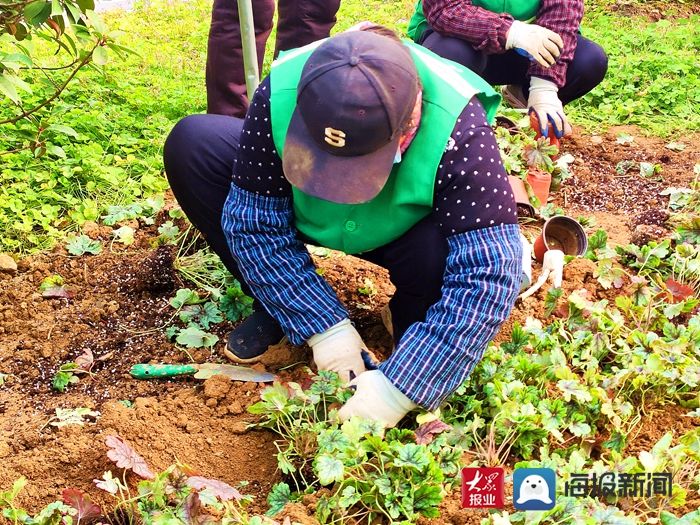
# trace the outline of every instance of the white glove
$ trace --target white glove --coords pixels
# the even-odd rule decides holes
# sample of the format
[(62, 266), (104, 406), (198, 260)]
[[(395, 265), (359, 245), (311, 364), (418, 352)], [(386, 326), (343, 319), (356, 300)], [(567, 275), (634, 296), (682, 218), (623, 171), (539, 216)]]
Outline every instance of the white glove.
[(548, 250), (544, 253), (543, 260), (543, 264), (542, 268), (543, 272), (551, 272), (550, 278), (552, 279), (553, 285), (556, 289), (562, 287), (563, 275), (563, 270), (565, 263), (565, 255), (563, 251), (559, 250)]
[(337, 372), (345, 383), (349, 381), (351, 370), (357, 377), (366, 370), (361, 352), (367, 349), (360, 336), (348, 318), (325, 331), (310, 338), (307, 342), (313, 351), (313, 358), (319, 370), (328, 370)]
[(559, 56), (564, 45), (563, 41), (557, 33), (539, 25), (522, 22), (515, 20), (507, 33), (506, 50), (515, 48), (519, 52), (538, 62), (542, 66), (547, 68), (554, 64)]
[(555, 83), (548, 80), (537, 77), (531, 77), (528, 102), (529, 111), (535, 113), (539, 121), (540, 129), (540, 133), (547, 138), (548, 134), (548, 124), (551, 123), (557, 138), (571, 134), (572, 130), (565, 115), (562, 104), (558, 96), (558, 88)]
[(563, 270), (565, 262), (565, 254), (560, 250), (548, 250), (544, 253), (543, 260), (542, 271), (537, 281), (527, 290), (518, 297), (523, 300), (532, 295), (544, 285), (547, 280), (551, 277), (554, 287), (559, 289), (562, 285), (563, 275)]
[(386, 428), (394, 427), (408, 412), (418, 406), (394, 386), (380, 370), (373, 370), (362, 373), (349, 384), (356, 386), (356, 392), (340, 409), (338, 414), (342, 422), (354, 416), (358, 416), (379, 422)]

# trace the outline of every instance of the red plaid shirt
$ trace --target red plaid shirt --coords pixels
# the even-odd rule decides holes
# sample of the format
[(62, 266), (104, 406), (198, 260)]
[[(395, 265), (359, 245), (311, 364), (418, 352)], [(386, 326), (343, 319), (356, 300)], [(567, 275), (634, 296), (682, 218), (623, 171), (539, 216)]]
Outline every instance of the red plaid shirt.
[[(473, 5), (470, 0), (423, 0), (423, 7), (426, 18), (433, 29), (442, 34), (461, 38), (469, 42), (477, 49), (489, 54), (504, 53), (508, 33), (514, 18), (506, 13), (495, 13)], [(564, 86), (567, 68), (573, 57), (577, 41), (577, 34), (584, 12), (583, 0), (542, 0), (535, 23), (559, 34), (565, 45), (557, 62), (549, 68), (544, 68), (534, 61), (530, 66), (528, 74), (552, 81), (560, 87)]]

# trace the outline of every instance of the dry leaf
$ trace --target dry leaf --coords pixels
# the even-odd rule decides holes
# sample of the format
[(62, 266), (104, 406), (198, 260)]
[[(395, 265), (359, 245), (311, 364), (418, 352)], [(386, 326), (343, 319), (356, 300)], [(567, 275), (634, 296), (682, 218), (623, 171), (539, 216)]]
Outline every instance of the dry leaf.
[(89, 348), (86, 348), (82, 354), (76, 358), (74, 362), (75, 362), (79, 369), (89, 373), (94, 365), (94, 356), (92, 352)]
[(78, 511), (77, 517), (78, 521), (83, 520), (88, 520), (97, 518), (102, 515), (102, 511), (100, 507), (92, 502), (88, 496), (78, 489), (72, 488), (63, 489), (62, 496), (63, 502)]
[(187, 479), (187, 485), (197, 490), (202, 490), (207, 489), (214, 495), (223, 501), (236, 500), (240, 500), (243, 496), (238, 490), (224, 482), (199, 476), (192, 476)]
[(148, 466), (143, 458), (127, 443), (118, 436), (107, 436), (105, 442), (110, 449), (107, 453), (108, 458), (115, 462), (118, 467), (132, 470), (136, 474), (141, 477), (147, 479), (153, 479), (155, 476)]

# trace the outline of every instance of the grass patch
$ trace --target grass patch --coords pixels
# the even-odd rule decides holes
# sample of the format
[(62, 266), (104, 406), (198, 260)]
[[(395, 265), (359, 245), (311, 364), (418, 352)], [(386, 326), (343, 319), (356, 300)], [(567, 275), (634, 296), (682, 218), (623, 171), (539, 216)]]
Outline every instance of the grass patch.
[[(26, 123), (0, 126), (0, 251), (27, 252), (48, 248), (69, 231), (74, 231), (86, 220), (99, 220), (109, 205), (124, 204), (165, 191), (167, 184), (162, 172), (162, 144), (173, 125), (184, 115), (206, 111), (204, 72), (211, 3), (201, 0), (171, 3), (157, 1), (132, 13), (117, 13), (106, 16), (108, 27), (125, 31), (121, 43), (136, 51), (123, 62), (114, 57), (101, 72), (95, 69), (83, 71), (63, 95), (51, 120), (42, 124), (64, 124), (76, 130), (78, 136), (57, 135), (51, 139), (45, 155), (37, 159), (30, 150), (8, 153), (25, 138)], [(568, 109), (573, 122), (590, 130), (609, 125), (633, 123), (650, 133), (663, 135), (700, 130), (700, 82), (698, 78), (700, 38), (698, 17), (653, 23), (643, 19), (612, 15), (602, 7), (594, 7), (585, 17), (584, 34), (603, 45), (610, 57), (610, 69), (604, 83)], [(360, 21), (369, 19), (405, 32), (414, 1), (343, 0), (334, 32), (339, 32)], [(275, 34), (270, 37), (263, 73), (269, 71)], [(0, 109), (0, 119), (10, 111), (4, 102)], [(47, 47), (43, 52), (48, 61), (55, 50)], [(0, 42), (0, 49), (8, 49), (7, 44)]]

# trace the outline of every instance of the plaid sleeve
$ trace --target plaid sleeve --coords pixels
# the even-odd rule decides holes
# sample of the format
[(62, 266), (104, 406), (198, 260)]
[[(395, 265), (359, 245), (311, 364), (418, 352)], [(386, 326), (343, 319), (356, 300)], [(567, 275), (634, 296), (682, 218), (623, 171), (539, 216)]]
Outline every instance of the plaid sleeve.
[(292, 344), (298, 345), (303, 343), (314, 334), (322, 332), (346, 318), (348, 314), (327, 282), (317, 274), (309, 253), (295, 235), (291, 197), (270, 197), (257, 195), (232, 184), (223, 209), (222, 224), (229, 246), (242, 274), (254, 295), (271, 315), (278, 321)]
[(513, 22), (513, 17), (506, 13), (495, 13), (474, 5), (470, 0), (423, 0), (424, 13), (429, 24), (434, 30), (441, 34), (461, 38), (471, 43), (474, 48), (489, 54), (504, 53), (508, 32)]
[(510, 312), (518, 294), (522, 268), (522, 249), (518, 224), (507, 224), (462, 233), (448, 237), (449, 251), (440, 301), (429, 309), (425, 321), (411, 325), (388, 360), (380, 365), (380, 369), (396, 387), (414, 402), (430, 410), (435, 409), (462, 384), (473, 368), (480, 360), (486, 347)]
[(573, 59), (577, 42), (578, 32), (584, 12), (584, 0), (572, 0), (568, 1), (558, 0), (543, 0), (537, 15), (536, 24), (547, 28), (559, 34), (564, 43), (563, 49), (555, 64), (548, 68), (544, 68), (535, 61), (531, 62), (528, 72), (529, 76), (534, 76), (552, 81), (560, 88), (565, 85), (567, 69)]

